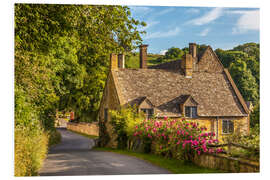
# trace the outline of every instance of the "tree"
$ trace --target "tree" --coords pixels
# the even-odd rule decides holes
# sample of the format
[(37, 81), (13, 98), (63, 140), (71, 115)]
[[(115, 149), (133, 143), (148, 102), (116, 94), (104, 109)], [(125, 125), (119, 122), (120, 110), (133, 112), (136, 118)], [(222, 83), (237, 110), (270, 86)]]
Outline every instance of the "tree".
[[(15, 9), (15, 49), (16, 53), (15, 60), (16, 67), (15, 74), (15, 78), (16, 84), (23, 84), (23, 88), (29, 95), (30, 93), (27, 87), (31, 85), (21, 81), (21, 76), (25, 76), (26, 67), (22, 64), (30, 63), (29, 59), (24, 62), (17, 60), (20, 55), (22, 57), (30, 53), (32, 68), (42, 72), (33, 76), (31, 69), (27, 69), (30, 79), (35, 77), (42, 88), (36, 88), (36, 94), (44, 94), (44, 100), (48, 94), (52, 95), (54, 102), (39, 102), (41, 99), (31, 99), (36, 105), (41, 107), (45, 104), (51, 107), (43, 109), (41, 114), (49, 114), (53, 115), (53, 111), (49, 112), (49, 109), (73, 109), (84, 120), (92, 114), (94, 118), (98, 109), (104, 86), (109, 64), (109, 54), (113, 52), (117, 53), (131, 50), (141, 43), (141, 39), (140, 34), (145, 33), (138, 30), (138, 26), (145, 26), (145, 22), (140, 22), (132, 18), (128, 7), (118, 6), (95, 6), (59, 5), (37, 4), (16, 4)], [(45, 74), (46, 81), (41, 80)], [(35, 81), (30, 80), (26, 82), (33, 81), (35, 86)], [(47, 81), (47, 85), (43, 84)]]
[(258, 83), (257, 85), (256, 80), (253, 76), (250, 70), (251, 69), (248, 69), (246, 64), (245, 61), (241, 60), (242, 59), (237, 59), (237, 60), (231, 63), (229, 69), (230, 72), (239, 90), (243, 96), (243, 98), (247, 101), (252, 101), (254, 105), (257, 102), (259, 98), (259, 94)]
[(165, 54), (165, 58), (168, 59), (172, 59), (181, 58), (184, 54), (184, 53), (181, 49), (174, 47), (170, 47), (172, 48), (169, 48), (167, 52)]

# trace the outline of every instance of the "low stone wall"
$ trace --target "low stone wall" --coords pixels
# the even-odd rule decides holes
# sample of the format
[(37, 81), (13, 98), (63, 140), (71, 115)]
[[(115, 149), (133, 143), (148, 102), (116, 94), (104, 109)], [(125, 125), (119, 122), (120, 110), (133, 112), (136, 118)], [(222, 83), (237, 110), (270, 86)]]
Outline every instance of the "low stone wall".
[(67, 129), (81, 133), (87, 134), (88, 135), (99, 136), (99, 129), (98, 122), (88, 123), (80, 122), (82, 123), (73, 123), (69, 122), (68, 124), (67, 122)]
[(246, 160), (242, 160), (234, 158), (219, 154), (220, 155), (212, 154), (204, 154), (199, 156), (197, 155), (196, 155), (193, 161), (193, 163), (199, 166), (210, 168), (219, 169), (224, 170), (230, 172), (259, 172), (260, 170), (259, 163)]

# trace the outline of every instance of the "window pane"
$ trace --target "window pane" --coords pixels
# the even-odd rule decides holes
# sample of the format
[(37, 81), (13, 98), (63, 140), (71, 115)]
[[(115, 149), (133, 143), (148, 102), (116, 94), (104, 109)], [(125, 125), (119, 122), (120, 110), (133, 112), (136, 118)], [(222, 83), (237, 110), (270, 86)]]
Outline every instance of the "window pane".
[(228, 121), (227, 120), (223, 120), (222, 123), (222, 129), (223, 133), (228, 133)]
[(195, 107), (190, 108), (192, 109), (192, 116), (193, 118), (197, 117), (197, 108)]
[(185, 107), (185, 116), (187, 117), (191, 117), (191, 112), (190, 107)]
[(233, 121), (230, 120), (229, 123), (229, 132), (232, 133), (234, 132), (234, 125)]
[(152, 112), (154, 112), (153, 109), (141, 109), (142, 113), (143, 111), (144, 113), (147, 118), (151, 118), (152, 117), (154, 113)]

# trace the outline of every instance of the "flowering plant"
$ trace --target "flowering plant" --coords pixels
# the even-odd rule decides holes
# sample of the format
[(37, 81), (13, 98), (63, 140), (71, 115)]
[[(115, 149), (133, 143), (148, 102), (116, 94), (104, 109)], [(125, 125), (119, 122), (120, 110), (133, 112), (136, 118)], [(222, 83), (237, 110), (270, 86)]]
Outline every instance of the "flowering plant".
[(195, 152), (199, 155), (203, 153), (218, 153), (223, 152), (223, 148), (215, 148), (208, 146), (210, 145), (218, 143), (218, 140), (214, 138), (215, 134), (214, 132), (207, 132), (207, 127), (200, 127), (198, 122), (187, 122), (184, 118), (180, 119), (170, 119), (165, 116), (164, 120), (158, 120), (152, 119), (143, 121), (135, 127), (133, 136), (140, 138), (152, 140), (156, 147), (155, 150), (158, 153), (169, 155), (173, 153), (173, 149), (176, 153), (176, 157), (186, 160), (191, 160)]

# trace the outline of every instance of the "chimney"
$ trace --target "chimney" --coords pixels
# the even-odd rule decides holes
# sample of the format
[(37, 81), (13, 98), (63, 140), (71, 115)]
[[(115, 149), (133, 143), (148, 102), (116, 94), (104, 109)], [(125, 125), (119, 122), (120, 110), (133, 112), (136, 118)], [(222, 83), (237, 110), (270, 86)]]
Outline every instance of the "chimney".
[(185, 77), (190, 78), (192, 77), (193, 67), (193, 59), (191, 54), (185, 54), (183, 57), (182, 61), (181, 62), (181, 68), (183, 69), (185, 76)]
[(148, 45), (144, 44), (139, 46), (140, 50), (140, 68), (145, 69), (147, 69), (147, 49)]
[(125, 68), (125, 55), (123, 54), (118, 54), (118, 67), (121, 68)]
[(197, 56), (197, 50), (196, 43), (189, 43), (189, 54), (194, 58), (198, 57)]
[(110, 56), (110, 69), (113, 70), (118, 69), (118, 58), (116, 54), (112, 53)]

